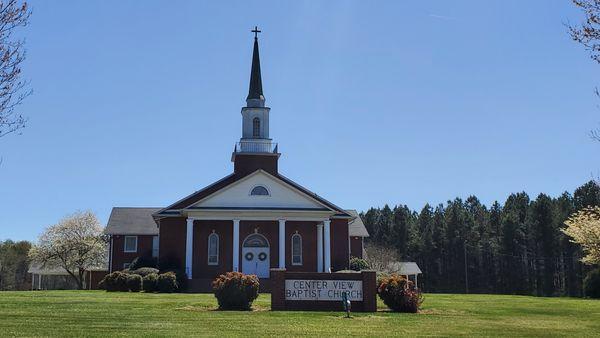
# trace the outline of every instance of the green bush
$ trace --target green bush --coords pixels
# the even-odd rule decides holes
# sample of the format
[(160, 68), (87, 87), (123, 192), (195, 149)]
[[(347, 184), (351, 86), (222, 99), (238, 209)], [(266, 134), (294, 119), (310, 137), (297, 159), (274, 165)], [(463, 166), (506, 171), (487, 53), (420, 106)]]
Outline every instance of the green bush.
[(600, 298), (600, 268), (591, 271), (588, 273), (583, 282), (583, 287), (585, 296), (591, 298)]
[(350, 260), (350, 270), (359, 271), (366, 270), (370, 268), (369, 265), (366, 260), (356, 257), (351, 257)]
[(159, 289), (157, 288), (158, 284), (158, 276), (160, 276), (156, 273), (152, 273), (143, 277), (143, 281), (142, 286), (144, 291), (147, 292), (155, 292)]
[(229, 272), (219, 276), (214, 280), (212, 285), (214, 294), (218, 301), (219, 309), (224, 310), (251, 310), (252, 302), (258, 297), (259, 283), (259, 278), (255, 275), (245, 275), (239, 272)]
[(177, 278), (174, 272), (167, 272), (162, 274), (161, 273), (158, 277), (157, 282), (157, 290), (162, 293), (172, 293), (177, 291), (178, 289)]
[(134, 292), (139, 292), (142, 288), (142, 278), (140, 275), (134, 274), (131, 274), (127, 275), (126, 283), (129, 291)]
[(423, 299), (419, 290), (414, 288), (412, 282), (399, 275), (394, 274), (388, 277), (382, 277), (377, 290), (379, 296), (390, 309), (397, 312), (407, 312), (414, 313), (418, 312)]
[(145, 267), (130, 271), (129, 273), (138, 275), (142, 277), (142, 278), (152, 273), (157, 274), (159, 273), (159, 270), (155, 268)]
[(127, 283), (127, 278), (128, 274), (120, 271), (116, 271), (109, 274), (104, 277), (100, 284), (103, 284), (105, 289), (110, 292), (119, 291), (125, 292), (129, 290)]
[(145, 256), (136, 257), (131, 263), (129, 267), (129, 270), (133, 271), (138, 269), (147, 267), (150, 268), (157, 268), (158, 263), (157, 258), (155, 258), (149, 255), (143, 255)]

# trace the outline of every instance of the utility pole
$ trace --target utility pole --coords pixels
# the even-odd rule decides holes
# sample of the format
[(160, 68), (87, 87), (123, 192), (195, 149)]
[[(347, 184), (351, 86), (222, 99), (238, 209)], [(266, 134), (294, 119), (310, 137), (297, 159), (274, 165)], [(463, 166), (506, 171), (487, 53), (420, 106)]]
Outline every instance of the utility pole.
[(469, 292), (468, 273), (467, 256), (467, 252), (466, 241), (465, 239), (463, 247), (464, 249), (464, 261), (465, 279), (465, 284), (466, 294), (470, 293)]

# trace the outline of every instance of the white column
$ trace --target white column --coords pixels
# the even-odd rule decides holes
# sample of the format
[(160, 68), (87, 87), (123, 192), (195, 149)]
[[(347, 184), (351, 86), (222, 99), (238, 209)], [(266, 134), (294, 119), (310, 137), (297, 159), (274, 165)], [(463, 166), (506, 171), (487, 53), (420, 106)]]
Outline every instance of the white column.
[(239, 245), (240, 247), (239, 238), (239, 230), (240, 220), (234, 219), (233, 222), (233, 241), (232, 245), (233, 251), (233, 271), (238, 272), (239, 270)]
[(38, 290), (41, 290), (42, 288), (42, 275), (40, 274), (38, 274)]
[(194, 220), (192, 218), (188, 218), (187, 221), (186, 245), (186, 253), (185, 268), (186, 274), (188, 279), (192, 279), (192, 272), (193, 250), (193, 224)]
[(326, 220), (322, 223), (324, 223), (324, 272), (331, 272), (331, 258), (330, 237), (330, 220)]
[(323, 224), (317, 224), (317, 272), (323, 272)]
[(285, 266), (285, 223), (286, 221), (284, 219), (280, 219), (279, 222), (279, 268), (284, 270)]

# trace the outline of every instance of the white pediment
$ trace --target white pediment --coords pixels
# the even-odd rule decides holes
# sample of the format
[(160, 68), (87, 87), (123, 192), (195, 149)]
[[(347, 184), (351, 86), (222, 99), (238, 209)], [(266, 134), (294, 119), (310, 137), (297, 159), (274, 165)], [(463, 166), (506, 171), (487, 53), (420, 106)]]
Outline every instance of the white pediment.
[[(251, 174), (240, 180), (233, 183), (195, 203), (191, 208), (221, 208), (225, 207), (230, 208), (259, 208), (322, 209), (327, 208), (316, 200), (277, 178), (261, 170)], [(269, 194), (267, 195), (251, 195), (251, 191), (257, 186), (262, 186), (266, 188)]]

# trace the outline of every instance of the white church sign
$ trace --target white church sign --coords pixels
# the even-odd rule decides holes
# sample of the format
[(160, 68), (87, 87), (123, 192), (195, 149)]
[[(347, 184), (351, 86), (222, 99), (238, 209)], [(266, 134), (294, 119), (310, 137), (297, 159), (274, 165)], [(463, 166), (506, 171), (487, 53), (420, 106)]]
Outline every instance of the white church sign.
[(296, 301), (341, 301), (345, 292), (350, 301), (363, 301), (363, 285), (361, 280), (314, 280), (290, 279), (285, 281), (285, 299)]

